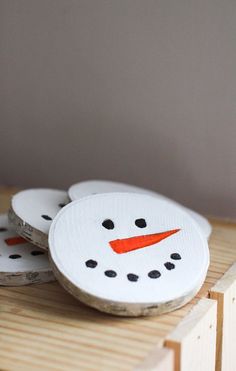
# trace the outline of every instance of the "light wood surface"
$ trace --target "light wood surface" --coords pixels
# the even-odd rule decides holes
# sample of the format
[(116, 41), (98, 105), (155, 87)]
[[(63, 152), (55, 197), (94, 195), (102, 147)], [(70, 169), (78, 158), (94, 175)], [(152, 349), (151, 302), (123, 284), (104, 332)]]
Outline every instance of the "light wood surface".
[[(64, 291), (57, 282), (53, 283), (14, 288), (0, 287), (0, 369), (5, 370), (121, 370), (132, 370), (148, 363), (152, 356), (152, 365), (150, 369), (159, 371), (163, 369), (163, 353), (158, 353), (164, 345), (165, 340), (184, 319), (187, 315), (191, 316), (191, 311), (201, 298), (208, 298), (210, 290), (236, 260), (236, 225), (231, 222), (210, 219), (213, 226), (213, 234), (210, 240), (211, 263), (205, 283), (197, 296), (188, 304), (182, 308), (171, 313), (160, 316), (141, 318), (120, 318), (100, 313), (82, 304)], [(0, 193), (0, 212), (5, 212), (9, 205), (9, 197), (16, 189), (3, 189)], [(167, 362), (172, 353), (167, 353)], [(166, 366), (166, 371), (170, 370)]]
[(216, 342), (217, 320), (217, 301), (204, 298), (199, 300), (197, 304), (193, 307), (189, 313), (168, 336), (165, 343), (166, 346), (175, 351), (175, 371), (200, 371), (215, 371)]
[(210, 297), (217, 300), (219, 311), (218, 309), (217, 342), (217, 351), (219, 354), (217, 361), (216, 368), (217, 371), (234, 371), (236, 367), (236, 354), (235, 350), (236, 338), (236, 262), (212, 288), (210, 293)]
[(174, 353), (171, 349), (156, 347), (155, 346), (152, 350), (145, 359), (145, 360), (136, 367), (135, 366), (134, 371), (174, 371)]

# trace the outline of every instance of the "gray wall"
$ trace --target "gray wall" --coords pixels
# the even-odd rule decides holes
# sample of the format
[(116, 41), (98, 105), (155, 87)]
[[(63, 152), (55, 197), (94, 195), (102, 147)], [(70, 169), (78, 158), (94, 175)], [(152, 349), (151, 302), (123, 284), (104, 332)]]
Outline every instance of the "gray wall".
[(89, 178), (105, 178), (128, 182), (158, 190), (202, 212), (218, 215), (236, 217), (236, 120), (236, 1), (232, 0), (164, 0), (158, 1), (142, 0), (47, 0), (0, 0), (0, 22), (1, 62), (0, 66), (1, 116), (0, 154), (1, 162), (0, 183), (7, 185), (65, 187), (76, 181)]

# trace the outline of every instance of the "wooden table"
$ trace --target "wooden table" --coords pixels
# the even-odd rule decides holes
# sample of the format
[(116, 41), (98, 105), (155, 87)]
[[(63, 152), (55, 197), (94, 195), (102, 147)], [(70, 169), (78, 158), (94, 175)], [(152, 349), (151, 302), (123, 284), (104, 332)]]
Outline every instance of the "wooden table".
[[(120, 318), (100, 313), (82, 304), (67, 293), (57, 282), (46, 284), (10, 288), (0, 287), (0, 370), (134, 370), (156, 370), (160, 371), (177, 370), (190, 371), (213, 370), (215, 366), (215, 352), (218, 370), (222, 365), (222, 370), (229, 371), (236, 369), (236, 357), (233, 353), (231, 341), (236, 341), (231, 327), (236, 330), (236, 271), (235, 266), (223, 277), (236, 260), (236, 223), (212, 219), (213, 233), (210, 241), (211, 265), (204, 285), (193, 301), (182, 308), (171, 313), (160, 316), (140, 318)], [(1, 189), (0, 190), (0, 212), (6, 212), (9, 205), (10, 196), (16, 189)], [(218, 336), (216, 340), (216, 327)], [(234, 362), (231, 367), (232, 358)]]

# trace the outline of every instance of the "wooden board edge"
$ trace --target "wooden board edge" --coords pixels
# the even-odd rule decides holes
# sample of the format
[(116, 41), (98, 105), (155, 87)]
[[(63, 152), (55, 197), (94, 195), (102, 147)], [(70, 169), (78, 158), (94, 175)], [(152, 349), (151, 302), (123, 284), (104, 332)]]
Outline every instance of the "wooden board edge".
[[(236, 310), (235, 310), (232, 318), (232, 306), (236, 306), (236, 261), (225, 273), (210, 290), (210, 298), (217, 300), (218, 305), (217, 314), (217, 339), (216, 348), (217, 352), (216, 367), (216, 371), (229, 371), (227, 365), (232, 364), (233, 369), (236, 365), (231, 363), (234, 357), (236, 361), (235, 351), (233, 346), (234, 340), (231, 339), (234, 332), (232, 329), (233, 325), (232, 321), (236, 322)], [(226, 350), (224, 346), (225, 341), (229, 341), (229, 345)], [(230, 346), (231, 340), (233, 341), (231, 348)]]
[(163, 348), (157, 347), (155, 347), (148, 355), (144, 360), (143, 362), (138, 365), (134, 368), (134, 371), (173, 371), (174, 369), (174, 353), (172, 349)]
[[(188, 363), (197, 364), (198, 358), (198, 352), (196, 345), (201, 348), (201, 359), (204, 360), (204, 352), (209, 363), (206, 363), (206, 369), (198, 368), (202, 371), (213, 371), (215, 368), (216, 333), (217, 319), (217, 301), (210, 299), (204, 298), (199, 300), (195, 306), (190, 311), (180, 322), (177, 326), (167, 337), (164, 343), (165, 347), (174, 351), (174, 371), (188, 371), (189, 368)], [(210, 337), (211, 341), (211, 349), (209, 346), (208, 342)], [(195, 352), (189, 352), (191, 345)]]

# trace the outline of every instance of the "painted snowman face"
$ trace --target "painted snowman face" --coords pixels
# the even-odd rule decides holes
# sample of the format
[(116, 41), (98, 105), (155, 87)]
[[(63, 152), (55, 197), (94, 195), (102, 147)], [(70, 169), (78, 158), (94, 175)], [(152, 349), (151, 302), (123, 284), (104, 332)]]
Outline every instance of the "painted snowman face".
[(207, 243), (198, 226), (189, 215), (180, 208), (170, 202), (146, 195), (126, 193), (110, 193), (87, 197), (74, 202), (65, 207), (57, 216), (52, 224), (49, 235), (49, 243), (51, 259), (57, 276), (66, 289), (82, 301), (101, 310), (121, 315), (140, 315), (160, 313), (174, 309), (184, 304), (194, 296), (204, 281), (209, 262), (209, 253)]
[(164, 196), (153, 191), (130, 185), (122, 183), (109, 181), (89, 180), (91, 181), (86, 181), (75, 184), (70, 187), (68, 193), (71, 200), (76, 200), (86, 196), (102, 193), (118, 192), (142, 193), (151, 195), (160, 199), (164, 199), (167, 201), (174, 203), (185, 210), (185, 211), (189, 213), (192, 218), (197, 222), (203, 234), (207, 239), (210, 237), (212, 229), (207, 219), (198, 213), (181, 205), (174, 201)]
[(0, 285), (12, 286), (16, 286), (34, 283), (48, 282), (55, 279), (50, 266), (47, 254), (46, 252), (29, 243), (24, 239), (15, 233), (14, 229), (8, 225), (7, 215), (0, 215)]
[(13, 225), (19, 234), (29, 241), (43, 248), (47, 249), (48, 245), (48, 232), (53, 219), (56, 215), (69, 201), (66, 192), (58, 190), (48, 189), (28, 189), (20, 192), (13, 196), (9, 213), (9, 222)]

